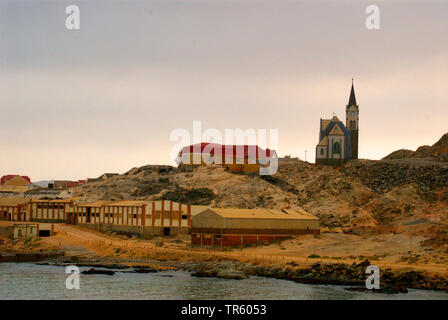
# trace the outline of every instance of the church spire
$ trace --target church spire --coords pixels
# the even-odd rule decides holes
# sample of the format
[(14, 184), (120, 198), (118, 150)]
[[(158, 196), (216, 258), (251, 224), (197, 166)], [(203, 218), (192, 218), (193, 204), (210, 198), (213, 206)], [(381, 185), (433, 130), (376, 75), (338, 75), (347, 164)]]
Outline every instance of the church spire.
[(353, 81), (353, 77), (352, 79), (352, 84), (350, 96), (348, 104), (348, 106), (357, 105), (356, 100), (354, 88)]

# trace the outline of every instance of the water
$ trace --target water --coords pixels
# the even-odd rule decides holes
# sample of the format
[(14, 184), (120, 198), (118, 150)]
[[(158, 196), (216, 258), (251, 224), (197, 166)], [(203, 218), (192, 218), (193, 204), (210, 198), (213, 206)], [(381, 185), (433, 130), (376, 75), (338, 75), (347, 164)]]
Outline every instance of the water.
[[(231, 280), (211, 278), (201, 278), (191, 277), (188, 272), (176, 271), (168, 271), (144, 274), (117, 272), (114, 276), (100, 275), (81, 275), (79, 290), (68, 290), (65, 285), (66, 276), (64, 267), (43, 266), (27, 263), (0, 263), (0, 299), (155, 299), (232, 299), (325, 299), (448, 299), (448, 293), (431, 291), (415, 290), (409, 290), (409, 294), (399, 294), (393, 295), (352, 292), (344, 290), (344, 286), (299, 284), (291, 281), (257, 277), (253, 277), (243, 280)], [(83, 270), (87, 268), (79, 268)]]

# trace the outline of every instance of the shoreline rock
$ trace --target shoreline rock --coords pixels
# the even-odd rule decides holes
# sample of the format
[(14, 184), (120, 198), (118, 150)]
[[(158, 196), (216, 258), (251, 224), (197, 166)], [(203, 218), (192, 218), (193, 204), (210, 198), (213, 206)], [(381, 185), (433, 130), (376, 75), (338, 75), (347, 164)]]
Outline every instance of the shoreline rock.
[[(303, 268), (290, 266), (282, 267), (275, 267), (255, 265), (236, 260), (226, 261), (167, 261), (151, 260), (152, 266), (142, 265), (126, 265), (124, 260), (120, 263), (99, 257), (93, 262), (91, 258), (75, 257), (66, 258), (54, 257), (36, 264), (59, 266), (75, 265), (79, 267), (102, 268), (113, 272), (146, 273), (154, 273), (166, 269), (187, 271), (194, 277), (210, 277), (228, 279), (244, 279), (250, 276), (256, 276), (288, 280), (305, 284), (335, 285), (350, 286), (347, 290), (352, 291), (363, 291), (366, 277), (365, 270), (370, 263), (367, 259), (361, 263), (348, 265), (341, 263), (326, 264), (322, 263), (316, 263), (309, 267)], [(438, 275), (431, 275), (423, 271), (409, 271), (403, 272), (393, 271), (389, 268), (381, 271), (380, 278), (381, 289), (378, 293), (405, 293), (409, 289), (448, 291), (448, 279)], [(132, 264), (137, 260), (127, 260)], [(30, 260), (22, 260), (19, 262), (30, 262)], [(154, 264), (161, 267), (153, 267)], [(111, 271), (114, 269), (119, 271)]]
[(115, 274), (115, 272), (111, 270), (106, 270), (98, 269), (90, 268), (92, 269), (82, 271), (81, 273), (83, 274), (90, 275), (100, 274), (107, 275), (111, 276)]
[(54, 251), (32, 252), (22, 252), (10, 253), (6, 252), (0, 253), (0, 263), (5, 262), (26, 262), (41, 261), (55, 258), (59, 257), (64, 256), (64, 252), (61, 250), (52, 250)]

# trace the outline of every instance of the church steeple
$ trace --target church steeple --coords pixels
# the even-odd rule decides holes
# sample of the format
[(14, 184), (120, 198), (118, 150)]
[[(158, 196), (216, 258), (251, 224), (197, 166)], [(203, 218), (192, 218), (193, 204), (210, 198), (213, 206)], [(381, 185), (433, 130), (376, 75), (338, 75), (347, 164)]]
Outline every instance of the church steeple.
[(352, 78), (352, 83), (349, 101), (346, 107), (346, 128), (350, 131), (351, 149), (351, 159), (358, 159), (358, 143), (359, 121), (359, 107), (356, 101), (353, 79)]
[(350, 96), (348, 104), (348, 106), (357, 105), (356, 100), (354, 88), (353, 79), (352, 77), (352, 84), (351, 89)]

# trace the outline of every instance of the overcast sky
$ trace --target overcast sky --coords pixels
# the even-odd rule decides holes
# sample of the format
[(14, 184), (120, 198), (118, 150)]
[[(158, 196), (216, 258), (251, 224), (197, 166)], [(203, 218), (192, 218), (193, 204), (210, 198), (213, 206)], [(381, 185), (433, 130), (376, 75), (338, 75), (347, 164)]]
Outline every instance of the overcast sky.
[[(170, 150), (175, 143), (169, 140), (170, 133), (177, 128), (192, 130), (192, 120), (201, 120), (203, 128), (252, 128), (279, 129), (278, 154), (305, 157), (314, 162), (320, 118), (331, 118), (333, 111), (344, 121), (352, 77), (360, 110), (359, 154), (361, 158), (379, 159), (399, 148), (414, 149), (421, 145), (432, 144), (448, 131), (448, 93), (448, 1), (434, 1), (317, 1), (157, 1), (0, 1), (0, 174), (28, 174), (33, 181), (44, 179), (79, 179), (98, 176), (105, 172), (124, 172), (135, 166), (170, 163)], [(70, 4), (78, 4), (81, 12), (81, 29), (73, 31), (65, 29), (65, 7)], [(372, 3), (381, 9), (381, 30), (370, 31), (365, 28), (365, 8)]]

